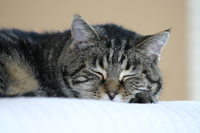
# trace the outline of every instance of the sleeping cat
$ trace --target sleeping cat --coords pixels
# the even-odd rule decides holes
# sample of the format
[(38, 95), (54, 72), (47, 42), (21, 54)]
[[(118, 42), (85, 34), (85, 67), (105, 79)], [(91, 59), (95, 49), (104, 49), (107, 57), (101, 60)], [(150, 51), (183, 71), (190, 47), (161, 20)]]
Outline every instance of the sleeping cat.
[(92, 26), (79, 15), (75, 15), (72, 21), (71, 29), (64, 32), (45, 33), (41, 34), (33, 32), (29, 32), (13, 29), (4, 29), (0, 30), (0, 97), (30, 96), (43, 97), (64, 97), (71, 98), (92, 99), (107, 100), (134, 103), (156, 103), (162, 87), (162, 80), (161, 73), (158, 67), (158, 63), (160, 58), (160, 53), (163, 47), (166, 43), (169, 36), (169, 30), (166, 30), (153, 35), (144, 36), (123, 28), (114, 24), (96, 25)]

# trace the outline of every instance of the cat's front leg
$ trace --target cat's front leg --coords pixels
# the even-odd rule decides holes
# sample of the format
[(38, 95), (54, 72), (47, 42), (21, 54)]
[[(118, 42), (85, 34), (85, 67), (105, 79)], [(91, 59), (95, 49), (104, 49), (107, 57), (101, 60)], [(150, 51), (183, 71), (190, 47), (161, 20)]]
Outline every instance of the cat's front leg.
[(135, 98), (132, 98), (129, 103), (157, 103), (157, 99), (149, 92), (139, 92), (141, 93), (137, 93), (135, 96)]

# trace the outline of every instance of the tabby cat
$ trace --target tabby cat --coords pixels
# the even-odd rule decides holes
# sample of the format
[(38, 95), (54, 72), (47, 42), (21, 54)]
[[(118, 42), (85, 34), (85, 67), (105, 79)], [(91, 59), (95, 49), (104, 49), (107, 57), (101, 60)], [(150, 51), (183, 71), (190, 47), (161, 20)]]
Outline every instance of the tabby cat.
[(64, 97), (71, 98), (92, 99), (107, 100), (134, 103), (156, 103), (162, 87), (162, 80), (161, 73), (158, 67), (158, 63), (160, 58), (160, 53), (163, 47), (166, 43), (169, 36), (169, 30), (166, 30), (153, 35), (144, 36), (123, 28), (114, 24), (96, 25), (92, 26), (79, 15), (75, 15), (71, 24), (71, 29), (64, 32), (44, 33), (27, 32), (14, 29), (4, 29), (0, 30), (0, 97), (32, 96), (41, 97)]

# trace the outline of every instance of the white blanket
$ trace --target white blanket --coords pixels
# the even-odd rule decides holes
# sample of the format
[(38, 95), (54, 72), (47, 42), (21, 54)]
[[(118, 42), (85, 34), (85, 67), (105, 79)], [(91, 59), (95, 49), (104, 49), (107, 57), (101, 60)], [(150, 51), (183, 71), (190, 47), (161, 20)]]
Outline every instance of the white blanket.
[(164, 102), (160, 102), (157, 104), (134, 104), (111, 102), (107, 101), (85, 100), (74, 99), (54, 98), (2, 98), (0, 101), (0, 133), (200, 133), (200, 102), (182, 101)]

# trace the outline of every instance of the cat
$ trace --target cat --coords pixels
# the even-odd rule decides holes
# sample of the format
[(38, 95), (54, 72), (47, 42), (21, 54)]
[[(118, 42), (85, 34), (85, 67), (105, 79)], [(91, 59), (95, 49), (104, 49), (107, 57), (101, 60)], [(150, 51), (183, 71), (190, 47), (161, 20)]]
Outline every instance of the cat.
[(4, 29), (0, 30), (0, 97), (57, 97), (106, 100), (131, 103), (156, 103), (162, 88), (162, 78), (161, 73), (158, 67), (158, 63), (160, 59), (160, 53), (163, 47), (169, 38), (170, 30), (166, 30), (153, 35), (141, 35), (117, 25), (113, 24), (96, 25), (92, 26), (79, 15), (74, 15), (71, 25), (71, 29), (63, 32), (41, 33), (23, 31), (15, 29)]

